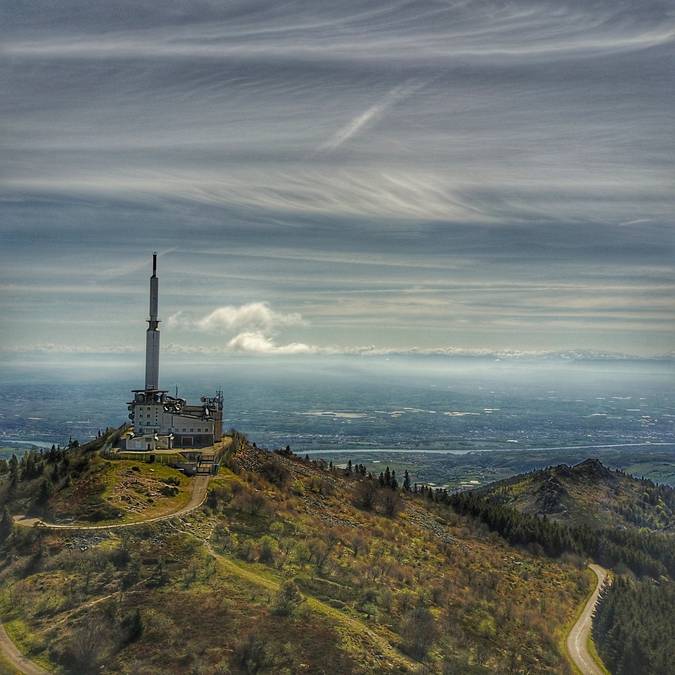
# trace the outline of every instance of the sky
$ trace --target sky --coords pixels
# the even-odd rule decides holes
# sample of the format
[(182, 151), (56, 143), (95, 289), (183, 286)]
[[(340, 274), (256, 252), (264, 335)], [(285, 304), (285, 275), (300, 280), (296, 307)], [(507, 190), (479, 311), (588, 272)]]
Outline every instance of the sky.
[(166, 353), (276, 355), (357, 354), (403, 352), (519, 354), (578, 350), (649, 356), (675, 352), (675, 3), (656, 0), (289, 1), (79, 0), (1, 2), (0, 9), (0, 352), (7, 361), (35, 352), (55, 354), (142, 353), (152, 250), (159, 251), (161, 346)]

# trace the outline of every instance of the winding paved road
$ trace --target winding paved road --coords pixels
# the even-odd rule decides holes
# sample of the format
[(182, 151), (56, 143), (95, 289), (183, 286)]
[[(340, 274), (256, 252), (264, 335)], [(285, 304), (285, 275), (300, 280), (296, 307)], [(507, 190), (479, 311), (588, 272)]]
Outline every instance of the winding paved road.
[(0, 624), (0, 650), (6, 661), (10, 664), (19, 672), (25, 675), (48, 675), (48, 672), (29, 659), (22, 655), (10, 638), (2, 624)]
[(608, 578), (608, 571), (596, 564), (590, 564), (589, 566), (597, 577), (597, 585), (587, 602), (579, 618), (573, 627), (567, 639), (567, 650), (575, 664), (583, 675), (604, 675), (588, 651), (587, 645), (591, 629), (593, 612), (597, 603), (600, 592)]

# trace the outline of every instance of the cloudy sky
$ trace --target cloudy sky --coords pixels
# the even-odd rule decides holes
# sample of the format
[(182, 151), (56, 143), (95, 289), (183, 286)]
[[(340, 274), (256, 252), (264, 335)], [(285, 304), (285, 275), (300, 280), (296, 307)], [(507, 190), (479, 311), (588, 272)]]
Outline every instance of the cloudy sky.
[(272, 1), (38, 0), (0, 3), (0, 312), (0, 349), (8, 354), (39, 349), (74, 352), (143, 350), (150, 252), (159, 250), (163, 347), (176, 351), (305, 353), (374, 350), (597, 350), (649, 355), (675, 350), (675, 86), (675, 6), (671, 0)]

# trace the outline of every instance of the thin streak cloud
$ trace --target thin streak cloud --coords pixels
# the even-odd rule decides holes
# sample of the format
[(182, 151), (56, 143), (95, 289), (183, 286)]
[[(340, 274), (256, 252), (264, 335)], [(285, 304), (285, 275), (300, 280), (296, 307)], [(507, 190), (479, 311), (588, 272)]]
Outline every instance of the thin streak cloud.
[(384, 116), (388, 110), (398, 102), (408, 98), (426, 85), (428, 83), (410, 82), (396, 87), (389, 91), (382, 99), (354, 117), (347, 125), (337, 130), (329, 140), (319, 146), (319, 150), (335, 150), (359, 133), (367, 126), (375, 122)]

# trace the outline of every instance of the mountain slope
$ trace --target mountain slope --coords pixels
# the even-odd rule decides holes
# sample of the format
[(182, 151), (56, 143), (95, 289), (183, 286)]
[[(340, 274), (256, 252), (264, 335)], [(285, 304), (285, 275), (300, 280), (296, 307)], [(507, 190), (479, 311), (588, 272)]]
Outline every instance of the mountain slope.
[(596, 459), (588, 459), (574, 466), (560, 465), (514, 477), (488, 486), (478, 492), (495, 498), (501, 503), (515, 508), (524, 513), (543, 516), (560, 522), (595, 527), (636, 527), (665, 532), (675, 532), (675, 490), (669, 486), (657, 485), (647, 480), (639, 480), (622, 472), (609, 469)]
[(227, 467), (212, 480), (206, 506), (186, 517), (124, 531), (85, 533), (15, 529), (2, 544), (0, 611), (24, 650), (66, 672), (97, 672), (104, 661), (107, 672), (268, 673), (402, 673), (562, 673), (569, 672), (558, 643), (588, 589), (588, 576), (576, 564), (552, 560), (511, 547), (477, 523), (430, 499), (382, 487), (356, 471), (330, 470), (320, 463), (269, 453), (237, 438)]

